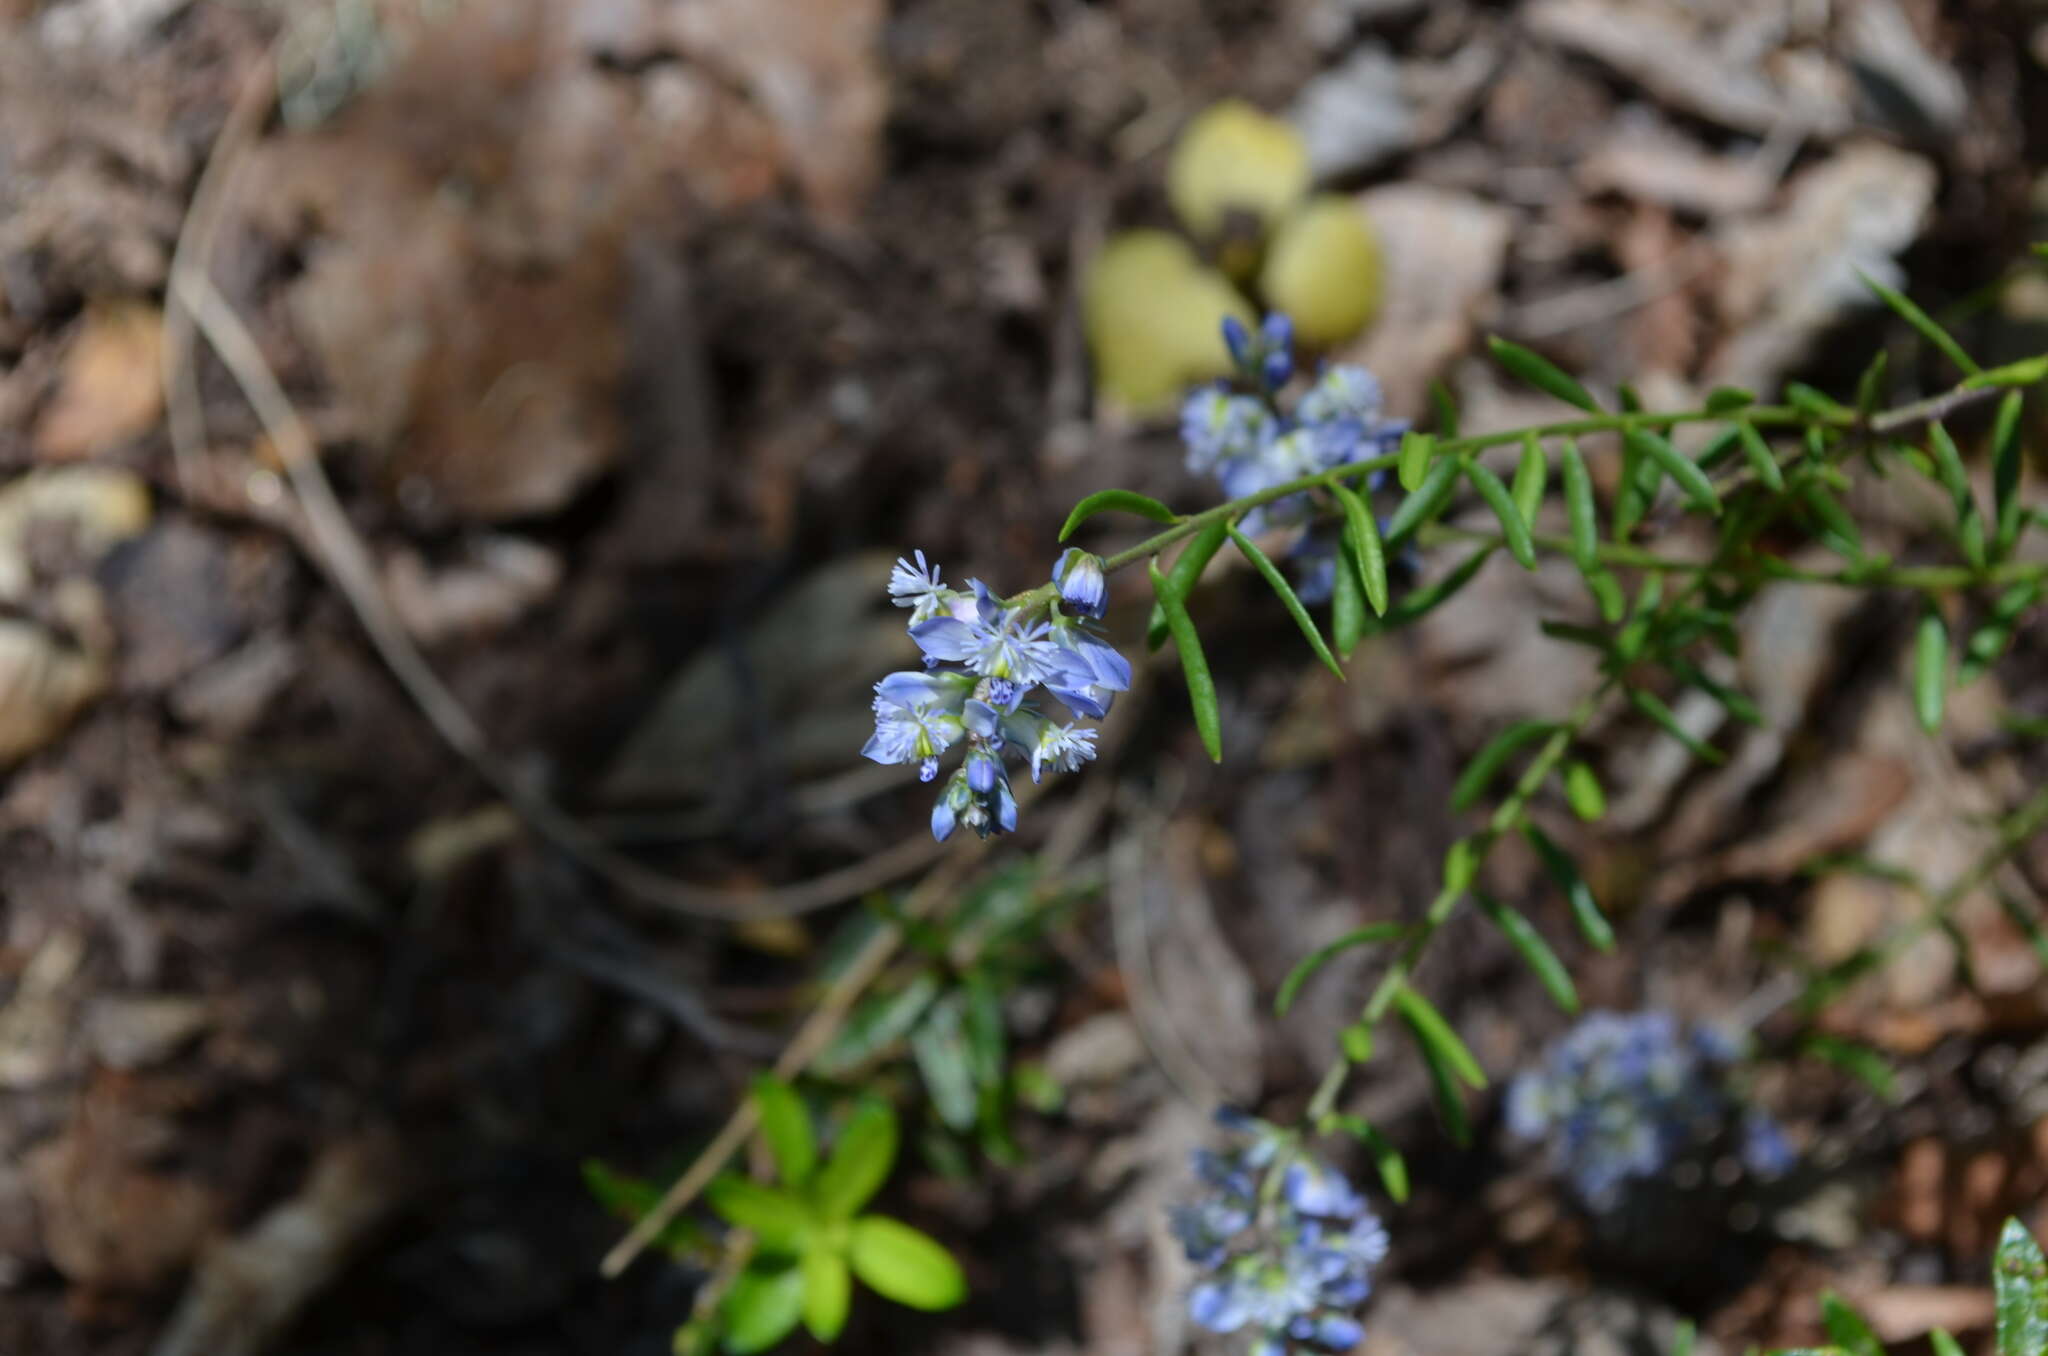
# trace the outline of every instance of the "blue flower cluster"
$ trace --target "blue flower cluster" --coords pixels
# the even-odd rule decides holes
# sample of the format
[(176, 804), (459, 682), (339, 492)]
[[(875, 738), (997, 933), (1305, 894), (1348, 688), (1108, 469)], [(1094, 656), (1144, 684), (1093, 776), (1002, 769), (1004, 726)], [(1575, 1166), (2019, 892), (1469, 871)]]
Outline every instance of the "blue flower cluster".
[(1346, 1352), (1362, 1341), (1363, 1329), (1353, 1314), (1369, 1295), (1371, 1270), (1388, 1254), (1388, 1235), (1360, 1193), (1337, 1171), (1303, 1150), (1293, 1136), (1239, 1113), (1224, 1112), (1218, 1122), (1246, 1138), (1229, 1154), (1197, 1150), (1193, 1167), (1206, 1192), (1196, 1201), (1173, 1208), (1170, 1227), (1202, 1277), (1190, 1292), (1189, 1313), (1194, 1322), (1216, 1333), (1254, 1332), (1251, 1356), (1285, 1356), (1293, 1351)]
[(1552, 1162), (1588, 1205), (1600, 1211), (1613, 1207), (1630, 1179), (1653, 1177), (1679, 1157), (1735, 1129), (1742, 1160), (1752, 1173), (1769, 1178), (1789, 1170), (1794, 1155), (1781, 1129), (1764, 1112), (1744, 1105), (1731, 1084), (1730, 1073), (1744, 1053), (1738, 1040), (1706, 1024), (1687, 1030), (1667, 1011), (1635, 1013), (1590, 1012), (1547, 1051), (1541, 1068), (1518, 1076), (1508, 1092), (1506, 1111), (1510, 1131), (1523, 1139), (1547, 1141)]
[[(1382, 387), (1365, 369), (1343, 364), (1324, 366), (1288, 412), (1281, 409), (1280, 393), (1293, 380), (1292, 327), (1286, 315), (1270, 314), (1255, 334), (1232, 316), (1223, 322), (1224, 338), (1239, 372), (1238, 382), (1210, 384), (1193, 392), (1182, 405), (1180, 431), (1190, 471), (1216, 476), (1227, 498), (1242, 498), (1306, 476), (1392, 452), (1407, 429), (1406, 422), (1384, 418)], [(1337, 556), (1338, 531), (1333, 527), (1310, 527), (1290, 553), (1303, 564), (1297, 593), (1312, 603), (1329, 597)], [(1312, 521), (1316, 507), (1307, 493), (1286, 496), (1249, 513), (1240, 521), (1247, 533)], [(1377, 488), (1385, 475), (1376, 471), (1368, 480), (1368, 489)]]
[(1041, 686), (1077, 717), (1105, 717), (1116, 692), (1128, 690), (1132, 674), (1128, 662), (1086, 623), (1104, 613), (1107, 589), (1101, 560), (1069, 548), (1054, 566), (1052, 581), (1059, 600), (1012, 605), (996, 597), (977, 579), (964, 591), (947, 588), (922, 551), (896, 562), (887, 587), (895, 605), (909, 609), (909, 634), (924, 653), (925, 671), (894, 672), (875, 685), (875, 732), (861, 752), (882, 764), (917, 763), (924, 782), (938, 777), (941, 756), (956, 744), (964, 746), (965, 756), (939, 793), (930, 822), (935, 837), (943, 842), (963, 822), (981, 836), (1015, 830), (1017, 809), (1006, 766), (1011, 755), (1028, 762), (1034, 783), (1047, 768), (1069, 772), (1095, 756), (1096, 729), (1053, 720), (1030, 699)]

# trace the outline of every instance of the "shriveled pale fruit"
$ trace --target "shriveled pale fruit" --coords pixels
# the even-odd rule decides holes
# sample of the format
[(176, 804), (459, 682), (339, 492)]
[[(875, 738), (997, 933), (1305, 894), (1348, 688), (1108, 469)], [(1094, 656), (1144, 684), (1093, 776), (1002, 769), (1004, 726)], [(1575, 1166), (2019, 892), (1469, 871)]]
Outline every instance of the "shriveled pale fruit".
[(1311, 177), (1307, 149), (1293, 126), (1263, 113), (1242, 100), (1230, 99), (1210, 106), (1190, 122), (1173, 149), (1166, 181), (1171, 204), (1188, 230), (1204, 240), (1216, 236), (1233, 209), (1249, 213), (1268, 228), (1305, 194)]
[(1351, 200), (1333, 195), (1315, 197), (1283, 221), (1271, 240), (1260, 278), (1260, 291), (1269, 309), (1291, 315), (1298, 340), (1309, 347), (1326, 347), (1350, 338), (1366, 326), (1378, 311), (1382, 294), (1382, 257), (1378, 239), (1364, 213)]
[(1084, 315), (1099, 390), (1114, 403), (1144, 414), (1166, 408), (1193, 384), (1229, 373), (1232, 364), (1219, 332), (1223, 317), (1230, 314), (1251, 325), (1256, 317), (1248, 302), (1222, 275), (1202, 264), (1186, 242), (1164, 231), (1139, 230), (1112, 237), (1090, 266), (1084, 290)]

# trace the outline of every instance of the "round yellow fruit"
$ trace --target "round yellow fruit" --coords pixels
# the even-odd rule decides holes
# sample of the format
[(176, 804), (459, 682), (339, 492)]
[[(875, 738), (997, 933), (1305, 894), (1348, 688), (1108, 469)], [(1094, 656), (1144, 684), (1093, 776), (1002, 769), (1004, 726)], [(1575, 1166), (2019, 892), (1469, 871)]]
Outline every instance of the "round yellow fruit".
[(1347, 198), (1327, 194), (1310, 200), (1283, 221), (1270, 242), (1259, 280), (1262, 298), (1270, 310), (1286, 312), (1293, 319), (1297, 340), (1310, 347), (1328, 347), (1358, 334), (1376, 315), (1382, 298), (1382, 257), (1377, 237), (1364, 213)]
[(1189, 123), (1174, 148), (1167, 172), (1168, 199), (1188, 230), (1203, 240), (1211, 240), (1221, 231), (1232, 209), (1249, 213), (1267, 229), (1305, 194), (1310, 180), (1309, 156), (1299, 135), (1288, 123), (1264, 114), (1244, 101), (1231, 99), (1210, 106)]

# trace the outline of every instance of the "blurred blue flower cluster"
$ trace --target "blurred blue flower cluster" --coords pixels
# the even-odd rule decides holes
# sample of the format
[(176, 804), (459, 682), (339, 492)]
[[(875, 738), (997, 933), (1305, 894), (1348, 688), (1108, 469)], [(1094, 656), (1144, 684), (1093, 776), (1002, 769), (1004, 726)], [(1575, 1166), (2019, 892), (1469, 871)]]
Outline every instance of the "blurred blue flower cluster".
[[(1240, 374), (1236, 383), (1216, 383), (1195, 390), (1182, 405), (1180, 430), (1189, 470), (1217, 478), (1227, 498), (1242, 498), (1306, 476), (1394, 451), (1408, 423), (1384, 418), (1382, 390), (1377, 380), (1359, 366), (1325, 365), (1286, 412), (1279, 398), (1295, 375), (1289, 318), (1276, 312), (1253, 333), (1232, 316), (1223, 322), (1224, 338)], [(1305, 601), (1320, 601), (1329, 596), (1337, 555), (1337, 531), (1332, 527), (1305, 532), (1291, 552), (1302, 563), (1298, 592)], [(1243, 515), (1240, 526), (1249, 533), (1312, 521), (1316, 507), (1307, 493), (1281, 498)], [(1385, 473), (1376, 471), (1367, 481), (1368, 489), (1379, 487)]]
[(965, 756), (939, 793), (930, 824), (935, 837), (943, 842), (962, 822), (982, 836), (1015, 830), (1017, 809), (1006, 766), (1011, 757), (1027, 762), (1035, 783), (1047, 768), (1070, 772), (1095, 756), (1096, 729), (1054, 720), (1030, 699), (1042, 687), (1077, 717), (1102, 718), (1116, 693), (1128, 689), (1132, 669), (1087, 623), (1103, 614), (1107, 592), (1101, 560), (1070, 549), (1055, 564), (1052, 580), (1058, 601), (1012, 605), (993, 596), (979, 579), (964, 591), (948, 588), (922, 551), (896, 562), (887, 589), (896, 605), (909, 609), (908, 632), (924, 653), (925, 671), (894, 672), (875, 685), (875, 731), (861, 752), (882, 764), (917, 763), (923, 782), (938, 778), (941, 756), (958, 744)]
[(1686, 1028), (1667, 1011), (1634, 1013), (1590, 1012), (1546, 1052), (1541, 1068), (1517, 1076), (1508, 1093), (1506, 1111), (1510, 1131), (1523, 1139), (1547, 1141), (1553, 1165), (1594, 1210), (1611, 1209), (1630, 1180), (1655, 1176), (1680, 1156), (1734, 1131), (1743, 1163), (1757, 1176), (1778, 1176), (1792, 1166), (1793, 1153), (1781, 1129), (1762, 1111), (1742, 1104), (1729, 1075), (1744, 1053), (1740, 1040), (1708, 1024)]
[(1270, 1125), (1233, 1112), (1223, 1112), (1218, 1122), (1243, 1137), (1231, 1152), (1196, 1151), (1193, 1168), (1205, 1191), (1196, 1201), (1174, 1207), (1169, 1220), (1174, 1233), (1201, 1274), (1189, 1297), (1189, 1315), (1198, 1324), (1216, 1333), (1254, 1332), (1251, 1356), (1283, 1356), (1294, 1351), (1349, 1352), (1364, 1336), (1354, 1313), (1369, 1295), (1371, 1270), (1386, 1256), (1389, 1236), (1362, 1196), (1342, 1174), (1300, 1148), (1294, 1137)]

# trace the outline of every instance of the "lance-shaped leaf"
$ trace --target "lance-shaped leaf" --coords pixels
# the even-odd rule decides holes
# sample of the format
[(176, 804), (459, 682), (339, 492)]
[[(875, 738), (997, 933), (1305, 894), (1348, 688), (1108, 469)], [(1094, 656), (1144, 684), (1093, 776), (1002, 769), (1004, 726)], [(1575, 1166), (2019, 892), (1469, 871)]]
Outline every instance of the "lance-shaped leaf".
[(847, 1259), (838, 1252), (820, 1248), (807, 1251), (799, 1261), (803, 1280), (803, 1321), (808, 1332), (820, 1342), (830, 1344), (843, 1330), (850, 1306), (851, 1280)]
[(855, 1274), (867, 1285), (885, 1297), (912, 1308), (935, 1311), (954, 1307), (965, 1299), (967, 1291), (964, 1273), (944, 1247), (922, 1232), (891, 1218), (869, 1215), (854, 1221), (850, 1236), (848, 1256)]
[(1410, 430), (1403, 434), (1399, 448), (1397, 464), (1397, 480), (1403, 490), (1411, 493), (1421, 486), (1427, 475), (1432, 460), (1436, 439), (1432, 434)]
[(1610, 570), (1597, 568), (1583, 575), (1599, 609), (1603, 620), (1610, 625), (1619, 622), (1625, 613), (1626, 601), (1618, 581)]
[(1884, 399), (1889, 355), (1886, 350), (1879, 349), (1865, 369), (1859, 379), (1857, 392), (1856, 411), (1860, 420), (1867, 420), (1876, 413)]
[(1724, 414), (1743, 409), (1755, 403), (1756, 399), (1755, 393), (1742, 387), (1722, 386), (1710, 391), (1703, 406), (1709, 413)]
[(1853, 518), (1827, 488), (1816, 479), (1809, 478), (1803, 482), (1800, 492), (1801, 500), (1818, 524), (1823, 542), (1837, 553), (1854, 562), (1860, 562), (1862, 556), (1861, 533)]
[(1994, 424), (1992, 440), (1994, 500), (1997, 517), (1997, 553), (2001, 558), (2009, 553), (2020, 532), (2023, 510), (2019, 492), (2023, 460), (2020, 433), (2020, 418), (2023, 406), (2023, 394), (2014, 390), (2002, 398)]
[(1489, 336), (1488, 346), (1495, 359), (1510, 372), (1529, 384), (1567, 403), (1598, 414), (1600, 407), (1583, 386), (1546, 359), (1528, 349), (1495, 336)]
[(1948, 644), (1947, 629), (1938, 611), (1930, 605), (1925, 609), (1916, 629), (1913, 666), (1913, 696), (1916, 715), (1923, 729), (1931, 734), (1939, 730), (1944, 714), (1947, 679)]
[(1443, 577), (1427, 585), (1410, 591), (1391, 606), (1385, 618), (1381, 619), (1378, 629), (1389, 630), (1412, 623), (1452, 598), (1469, 583), (1497, 547), (1490, 543), (1478, 548)]
[(1738, 436), (1747, 461), (1759, 482), (1775, 493), (1782, 492), (1785, 487), (1782, 471), (1774, 454), (1758, 429), (1751, 423), (1744, 421), (1738, 425)]
[(762, 1074), (753, 1081), (752, 1093), (759, 1116), (761, 1131), (780, 1178), (786, 1185), (799, 1186), (809, 1179), (816, 1162), (816, 1145), (808, 1110), (789, 1084), (771, 1074)]
[(1670, 707), (1654, 694), (1645, 689), (1633, 687), (1627, 691), (1631, 703), (1673, 737), (1694, 756), (1706, 762), (1717, 765), (1725, 762), (1725, 755), (1718, 750), (1704, 743), (1684, 727)]
[(1158, 569), (1156, 560), (1148, 561), (1148, 571), (1159, 603), (1165, 613), (1168, 628), (1179, 652), (1195, 721), (1206, 752), (1214, 762), (1221, 762), (1220, 718), (1214, 682), (1195, 627), (1180, 596)]
[(1101, 512), (1114, 511), (1129, 513), (1161, 523), (1172, 523), (1179, 520), (1173, 510), (1161, 502), (1136, 492), (1119, 489), (1106, 489), (1092, 494), (1081, 500), (1070, 513), (1059, 534), (1059, 540), (1063, 541), (1082, 523)]
[(1644, 454), (1637, 443), (1624, 438), (1622, 475), (1612, 510), (1611, 533), (1616, 541), (1625, 541), (1644, 517), (1655, 500), (1663, 475), (1662, 465), (1655, 459)]
[(1394, 1004), (1424, 1050), (1434, 1060), (1440, 1061), (1456, 1078), (1475, 1090), (1484, 1089), (1488, 1084), (1484, 1071), (1468, 1048), (1428, 999), (1411, 986), (1404, 984), (1395, 993)]
[(1974, 375), (1981, 371), (1980, 365), (1966, 353), (1955, 339), (1916, 304), (1892, 288), (1858, 269), (1858, 275), (1869, 290), (1967, 374)]
[(1541, 443), (1531, 431), (1524, 436), (1521, 454), (1511, 486), (1511, 497), (1525, 524), (1533, 528), (1547, 488), (1548, 476), (1548, 461)]
[(1888, 1061), (1876, 1051), (1862, 1044), (1823, 1033), (1817, 1033), (1807, 1037), (1801, 1046), (1805, 1052), (1830, 1064), (1858, 1079), (1885, 1101), (1894, 1101), (1898, 1092), (1898, 1076)]
[(1938, 419), (1928, 425), (1928, 447), (1937, 477), (1950, 495), (1955, 507), (1958, 539), (1972, 565), (1980, 568), (1985, 562), (1984, 532), (1967, 474), (1957, 447), (1944, 425)]
[(1326, 644), (1319, 629), (1291, 585), (1279, 569), (1253, 541), (1232, 524), (1228, 528), (1230, 539), (1276, 594), (1320, 661), (1341, 680), (1344, 676), (1342, 669)]
[(1573, 859), (1534, 823), (1525, 819), (1522, 830), (1535, 850), (1547, 874), (1566, 899), (1578, 928), (1589, 944), (1602, 951), (1613, 951), (1615, 944), (1614, 933)]
[(1566, 1013), (1576, 1013), (1580, 1007), (1575, 988), (1563, 963), (1526, 917), (1516, 909), (1484, 893), (1479, 893), (1474, 897), (1480, 909), (1509, 942), (1529, 966), (1553, 1001)]
[(1740, 449), (1740, 425), (1732, 424), (1722, 428), (1711, 437), (1694, 458), (1694, 463), (1703, 471), (1712, 471), (1728, 460)]
[(1331, 488), (1345, 515), (1344, 541), (1350, 561), (1359, 573), (1367, 600), (1376, 615), (1384, 616), (1390, 599), (1384, 546), (1372, 514), (1356, 493), (1340, 483), (1332, 483)]
[(1579, 448), (1573, 440), (1567, 439), (1563, 447), (1562, 476), (1573, 559), (1582, 572), (1589, 574), (1599, 568), (1597, 511), (1591, 478)]
[(1785, 400), (1794, 410), (1809, 418), (1824, 421), (1846, 421), (1852, 412), (1819, 389), (1798, 381), (1787, 381), (1784, 390)]
[(1662, 435), (1646, 429), (1630, 429), (1624, 435), (1625, 441), (1641, 455), (1654, 460), (1663, 472), (1671, 477), (1697, 508), (1709, 513), (1718, 514), (1720, 510), (1719, 497), (1707, 476), (1693, 461), (1683, 455)]
[(1362, 587), (1356, 569), (1336, 568), (1333, 573), (1331, 609), (1332, 617), (1332, 635), (1339, 654), (1348, 660), (1366, 628), (1366, 606)]
[(1274, 1002), (1275, 1015), (1284, 1017), (1309, 978), (1334, 957), (1356, 947), (1398, 939), (1406, 931), (1402, 924), (1394, 923), (1379, 923), (1367, 925), (1352, 931), (1312, 951), (1292, 968), (1279, 987)]
[(1849, 1356), (1885, 1356), (1882, 1344), (1864, 1319), (1833, 1292), (1824, 1292), (1820, 1301), (1823, 1324), (1831, 1340)]
[(1404, 498), (1390, 519), (1385, 536), (1389, 545), (1403, 542), (1426, 522), (1434, 519), (1451, 497), (1461, 472), (1461, 460), (1454, 457), (1439, 457), (1431, 465), (1421, 484)]
[[(1226, 520), (1218, 520), (1207, 525), (1189, 540), (1166, 575), (1170, 585), (1177, 596), (1184, 600), (1191, 595), (1201, 576), (1226, 540), (1230, 525)], [(1155, 603), (1147, 622), (1147, 648), (1157, 650), (1169, 633), (1163, 607)]]
[(1534, 570), (1538, 565), (1528, 525), (1517, 508), (1509, 491), (1494, 472), (1475, 459), (1461, 458), (1464, 473), (1501, 525), (1503, 537), (1512, 555), (1526, 569)]
[(2048, 379), (2048, 354), (2005, 364), (1985, 370), (1966, 379), (1962, 384), (1966, 390), (1991, 387), (2019, 388), (2030, 387)]
[(1435, 411), (1439, 438), (1456, 440), (1460, 431), (1459, 411), (1455, 400), (1450, 391), (1441, 380), (1434, 380), (1430, 387), (1430, 397)]
[(770, 1266), (758, 1262), (740, 1271), (720, 1305), (724, 1321), (726, 1350), (734, 1356), (751, 1356), (776, 1345), (796, 1327), (803, 1312), (805, 1283), (801, 1269), (795, 1265)]
[(966, 1130), (974, 1124), (978, 1108), (978, 1095), (971, 1067), (962, 1009), (964, 999), (957, 990), (935, 1004), (910, 1038), (910, 1050), (931, 1103), (941, 1122), (955, 1130)]
[(1997, 1339), (2000, 1353), (2037, 1353), (2048, 1351), (2048, 1258), (2023, 1224), (2017, 1219), (2006, 1220), (1993, 1261), (1993, 1272)]
[(895, 1114), (887, 1103), (875, 1098), (863, 1099), (849, 1119), (833, 1151), (813, 1182), (812, 1194), (820, 1212), (828, 1219), (848, 1219), (868, 1202), (885, 1181), (897, 1154), (898, 1128)]
[(2041, 599), (2048, 582), (2034, 580), (2014, 584), (2003, 591), (1994, 606), (1991, 618), (1970, 635), (1957, 676), (1958, 685), (1971, 683), (2001, 657), (2010, 645), (2018, 619)]
[(1456, 781), (1451, 792), (1451, 806), (1456, 811), (1468, 810), (1479, 799), (1507, 761), (1521, 748), (1555, 729), (1555, 724), (1549, 721), (1525, 720), (1511, 724), (1496, 734), (1465, 767)]
[(1564, 788), (1568, 805), (1579, 818), (1587, 822), (1596, 822), (1605, 816), (1607, 805), (1604, 791), (1597, 775), (1589, 765), (1582, 761), (1575, 760), (1567, 765), (1564, 778)]
[(730, 1173), (714, 1179), (706, 1188), (705, 1198), (715, 1212), (733, 1226), (754, 1232), (764, 1249), (775, 1251), (799, 1251), (813, 1224), (812, 1212), (794, 1194)]
[(1409, 1197), (1410, 1184), (1408, 1171), (1403, 1157), (1387, 1138), (1361, 1116), (1340, 1113), (1333, 1121), (1336, 1126), (1360, 1141), (1372, 1156), (1377, 1170), (1390, 1198), (1397, 1204), (1404, 1204)]
[(1672, 671), (1685, 683), (1708, 693), (1734, 718), (1749, 725), (1761, 727), (1763, 723), (1762, 714), (1753, 701), (1740, 691), (1720, 682), (1686, 659), (1675, 657), (1669, 661)]
[(1953, 1336), (1943, 1329), (1935, 1328), (1927, 1336), (1934, 1356), (1965, 1356), (1964, 1351)]

